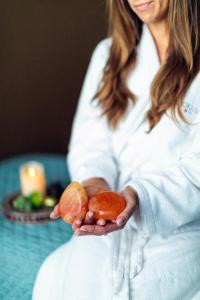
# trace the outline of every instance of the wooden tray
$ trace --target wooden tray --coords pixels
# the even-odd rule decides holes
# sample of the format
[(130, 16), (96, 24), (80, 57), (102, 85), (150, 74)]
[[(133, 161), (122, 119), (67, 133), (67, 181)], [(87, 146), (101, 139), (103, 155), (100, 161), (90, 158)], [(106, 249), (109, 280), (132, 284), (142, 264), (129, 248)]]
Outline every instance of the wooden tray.
[(15, 198), (20, 195), (19, 193), (15, 193), (4, 199), (3, 204), (3, 213), (6, 218), (11, 220), (15, 222), (24, 223), (34, 224), (37, 223), (46, 223), (51, 220), (49, 216), (52, 210), (52, 208), (46, 208), (40, 209), (36, 211), (32, 212), (22, 212), (18, 211), (13, 207), (12, 203)]

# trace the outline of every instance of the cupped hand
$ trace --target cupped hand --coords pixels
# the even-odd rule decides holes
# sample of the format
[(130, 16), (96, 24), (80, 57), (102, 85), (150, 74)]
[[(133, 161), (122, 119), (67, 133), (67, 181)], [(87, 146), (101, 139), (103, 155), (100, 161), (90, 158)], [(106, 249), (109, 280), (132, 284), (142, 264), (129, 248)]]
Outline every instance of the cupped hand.
[(113, 222), (105, 222), (105, 220), (99, 220), (95, 225), (93, 213), (92, 212), (88, 212), (86, 216), (85, 222), (83, 223), (78, 220), (73, 224), (73, 229), (76, 234), (81, 236), (86, 235), (105, 235), (111, 232), (122, 229), (126, 224), (129, 219), (132, 215), (138, 205), (138, 196), (136, 191), (132, 188), (128, 186), (120, 193), (123, 196), (126, 201), (126, 206), (125, 208), (120, 215), (118, 215), (117, 219), (112, 221)]
[[(92, 177), (82, 182), (81, 184), (84, 188), (87, 194), (88, 198), (89, 199), (98, 193), (104, 191), (111, 191), (111, 189), (110, 187), (104, 178), (96, 177)], [(80, 226), (83, 224), (87, 224), (87, 225), (96, 223), (95, 222), (93, 216), (91, 213), (92, 212), (88, 212), (84, 221), (79, 220), (75, 220), (72, 226), (73, 230), (74, 228), (75, 230), (76, 226)], [(50, 215), (50, 218), (53, 220), (58, 219), (60, 216), (58, 205), (56, 205)], [(101, 225), (105, 225), (106, 221), (102, 219), (100, 220), (98, 220), (97, 224)]]

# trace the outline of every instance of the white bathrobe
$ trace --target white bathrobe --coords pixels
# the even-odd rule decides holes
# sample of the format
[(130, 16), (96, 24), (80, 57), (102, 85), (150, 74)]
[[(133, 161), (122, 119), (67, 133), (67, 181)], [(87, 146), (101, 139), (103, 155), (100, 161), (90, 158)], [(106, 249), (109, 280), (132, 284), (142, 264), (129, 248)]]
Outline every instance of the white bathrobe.
[(72, 180), (81, 181), (87, 178), (97, 176), (104, 177), (115, 191), (119, 191), (128, 185), (137, 190), (139, 197), (139, 207), (130, 219), (124, 229), (109, 234), (105, 236), (73, 236), (71, 240), (48, 257), (40, 269), (35, 285), (33, 296), (33, 300), (149, 300), (200, 300), (200, 119), (200, 72), (196, 77), (186, 95), (182, 109), (187, 119), (196, 125), (189, 126), (182, 122), (179, 127), (173, 122), (170, 111), (165, 115), (151, 133), (147, 135), (148, 123), (144, 118), (146, 112), (150, 106), (150, 88), (152, 81), (160, 67), (157, 51), (151, 33), (145, 24), (138, 50), (137, 66), (128, 78), (128, 86), (136, 95), (138, 100), (135, 106), (130, 103), (126, 114), (114, 132), (109, 128), (105, 118), (100, 117), (101, 109), (96, 103), (91, 101), (99, 85), (103, 69), (108, 58), (111, 40), (107, 39), (101, 42), (93, 53), (80, 98), (74, 122), (67, 160)]

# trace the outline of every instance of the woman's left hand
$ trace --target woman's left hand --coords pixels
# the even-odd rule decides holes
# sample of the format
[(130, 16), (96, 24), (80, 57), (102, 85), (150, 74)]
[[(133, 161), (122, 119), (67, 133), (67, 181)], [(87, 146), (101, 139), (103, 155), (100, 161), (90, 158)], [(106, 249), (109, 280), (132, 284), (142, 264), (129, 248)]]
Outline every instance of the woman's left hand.
[(80, 236), (87, 235), (105, 235), (108, 233), (118, 230), (122, 229), (126, 224), (129, 219), (132, 215), (138, 205), (138, 197), (137, 193), (134, 189), (129, 186), (127, 186), (124, 190), (119, 193), (125, 198), (126, 202), (126, 206), (125, 208), (120, 215), (118, 215), (117, 219), (112, 221), (113, 222), (105, 222), (104, 221), (105, 225), (99, 225), (99, 223), (95, 224), (94, 217), (91, 211), (87, 215), (87, 224), (81, 224), (81, 222), (76, 222), (76, 223), (73, 227), (75, 234)]

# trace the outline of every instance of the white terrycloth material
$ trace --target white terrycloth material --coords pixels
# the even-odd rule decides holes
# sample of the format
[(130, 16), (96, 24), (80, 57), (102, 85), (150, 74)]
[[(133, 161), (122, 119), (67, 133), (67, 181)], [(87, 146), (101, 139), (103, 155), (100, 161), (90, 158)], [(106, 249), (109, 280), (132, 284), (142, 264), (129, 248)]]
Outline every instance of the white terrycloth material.
[(107, 39), (101, 42), (94, 51), (85, 80), (73, 126), (72, 135), (67, 159), (71, 176), (73, 180), (81, 181), (90, 177), (97, 176), (104, 177), (109, 183), (113, 190), (119, 191), (128, 185), (136, 189), (139, 195), (139, 208), (133, 215), (124, 229), (101, 237), (73, 237), (71, 241), (54, 252), (44, 263), (39, 272), (34, 289), (33, 300), (148, 300), (200, 300), (200, 119), (200, 72), (196, 77), (186, 95), (183, 106), (183, 112), (188, 121), (197, 124), (191, 127), (183, 123), (178, 127), (172, 120), (170, 110), (150, 134), (145, 134), (149, 124), (144, 118), (146, 112), (150, 106), (150, 87), (153, 79), (160, 67), (158, 56), (154, 42), (148, 27), (144, 24), (142, 38), (138, 47), (138, 57), (136, 67), (128, 79), (128, 86), (136, 95), (138, 100), (134, 108), (130, 103), (126, 115), (115, 131), (110, 130), (104, 117), (100, 117), (101, 109), (91, 100), (97, 89), (102, 75), (102, 71), (108, 58), (111, 40)]

